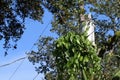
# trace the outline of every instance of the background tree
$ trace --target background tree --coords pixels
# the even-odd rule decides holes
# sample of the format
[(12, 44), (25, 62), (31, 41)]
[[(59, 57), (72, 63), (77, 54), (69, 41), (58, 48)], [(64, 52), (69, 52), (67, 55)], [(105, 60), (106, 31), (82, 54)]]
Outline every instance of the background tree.
[[(93, 16), (93, 20), (95, 21), (96, 27), (96, 32), (95, 30), (96, 36), (96, 41), (98, 52), (97, 52), (102, 59), (101, 61), (102, 73), (98, 76), (101, 76), (101, 79), (110, 80), (111, 80), (116, 70), (120, 68), (119, 63), (119, 41), (118, 42), (119, 38), (118, 36), (117, 39), (114, 39), (115, 34), (119, 29), (120, 26), (119, 21), (120, 21), (119, 17), (119, 0), (111, 1), (113, 0), (107, 0), (103, 1), (93, 0), (82, 1), (78, 0), (79, 1), (74, 0), (70, 1), (61, 1), (63, 0), (55, 1), (47, 1), (47, 0), (42, 3), (42, 4), (51, 11), (54, 15), (54, 19), (52, 23), (52, 27), (51, 31), (55, 32), (60, 36), (67, 34), (69, 32), (74, 32), (78, 34), (80, 34), (82, 31), (83, 26), (85, 25), (85, 21), (88, 20), (89, 20), (86, 15), (87, 10), (88, 9), (94, 13)], [(48, 48), (48, 50), (45, 49), (44, 48), (42, 52), (41, 50), (39, 54), (43, 55), (41, 59), (37, 60), (40, 61), (40, 64), (47, 63), (36, 69), (40, 72), (44, 68), (46, 68), (45, 73), (48, 77), (53, 76), (52, 78), (54, 78), (55, 74), (59, 74), (63, 72), (56, 73), (56, 69), (54, 58), (51, 50), (52, 50), (51, 48)], [(98, 16), (104, 16), (106, 17), (102, 19)], [(62, 77), (65, 77), (65, 72), (64, 72)], [(41, 47), (40, 44), (37, 48)], [(53, 45), (49, 45), (49, 46), (54, 46), (54, 43)], [(112, 35), (113, 33), (114, 36), (112, 38)], [(114, 40), (112, 40), (109, 42), (110, 39), (112, 39)], [(62, 64), (58, 66), (63, 66)], [(55, 71), (50, 71), (54, 69)], [(52, 67), (50, 66), (47, 65), (52, 65)], [(54, 47), (53, 47), (53, 51), (54, 51)], [(44, 52), (44, 49), (45, 50), (47, 51)], [(51, 56), (49, 55), (47, 54), (51, 54)], [(117, 6), (112, 6), (115, 5)], [(113, 8), (112, 10), (110, 9)], [(111, 33), (108, 32), (113, 32)], [(37, 43), (39, 44), (39, 42)], [(46, 45), (45, 47), (47, 47)], [(52, 60), (52, 64), (51, 62)], [(47, 77), (46, 79), (48, 79)], [(87, 9), (86, 8), (87, 6)], [(114, 11), (115, 10), (117, 11)], [(49, 74), (46, 74), (47, 73)]]
[[(52, 22), (52, 27), (51, 31), (57, 33), (59, 38), (60, 37), (65, 35), (69, 32), (74, 32), (77, 34), (81, 34), (83, 26), (85, 25), (85, 21), (89, 21), (89, 20), (86, 13), (88, 13), (87, 10), (89, 10), (94, 13), (92, 15), (96, 25), (96, 32), (95, 30), (96, 35), (96, 39), (97, 49), (98, 53), (102, 60), (101, 62), (102, 66), (103, 73), (101, 74), (103, 79), (108, 80), (112, 79), (113, 74), (116, 73), (116, 70), (119, 70), (120, 66), (119, 67), (120, 62), (119, 51), (120, 51), (119, 47), (119, 35), (117, 32), (120, 28), (120, 13), (119, 4), (120, 6), (119, 0), (103, 0), (105, 1), (97, 0), (85, 0), (87, 1), (79, 0), (65, 0), (67, 1), (59, 0), (58, 1), (54, 0), (27, 0), (1, 0), (0, 3), (1, 4), (0, 11), (0, 40), (5, 39), (4, 47), (7, 51), (12, 45), (10, 45), (10, 41), (12, 40), (15, 42), (19, 40), (24, 31), (24, 24), (25, 18), (29, 17), (30, 18), (36, 20), (41, 21), (44, 11), (43, 6), (47, 9), (54, 15), (54, 19)], [(56, 69), (55, 60), (55, 56), (53, 56), (53, 51), (55, 50), (55, 46), (53, 43), (57, 39), (49, 37), (44, 37), (40, 39), (41, 40), (37, 43), (38, 47), (38, 51), (37, 52), (33, 51), (32, 50), (30, 54), (34, 56), (33, 57), (29, 57), (29, 60), (34, 63), (40, 63), (40, 67), (36, 68), (39, 73), (45, 73), (46, 75), (47, 76), (52, 78), (53, 79), (56, 74), (59, 74)], [(98, 16), (102, 16), (101, 15), (106, 17), (101, 20), (102, 19)], [(113, 35), (109, 34), (109, 32), (113, 32)], [(16, 48), (16, 45), (13, 47)], [(63, 65), (58, 65), (61, 66)]]
[[(25, 23), (24, 25), (25, 18), (29, 17), (30, 18), (34, 20), (42, 21), (40, 20), (42, 20), (43, 12), (44, 14), (43, 9), (40, 3), (41, 3), (41, 1), (31, 0), (1, 0), (0, 3), (1, 7), (0, 8), (0, 40), (4, 39), (5, 43), (4, 42), (4, 47), (6, 50), (6, 51), (13, 46), (13, 48), (16, 48), (17, 43), (16, 45), (16, 43), (21, 37), (23, 33), (25, 28)], [(11, 41), (16, 42), (13, 45), (10, 43)], [(5, 56), (7, 54), (6, 52)]]

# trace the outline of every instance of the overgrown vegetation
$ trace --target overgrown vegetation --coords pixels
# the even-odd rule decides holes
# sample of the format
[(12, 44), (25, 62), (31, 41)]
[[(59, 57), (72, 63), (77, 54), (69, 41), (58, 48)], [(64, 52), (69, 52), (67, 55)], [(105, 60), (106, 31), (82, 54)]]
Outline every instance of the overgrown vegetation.
[[(52, 27), (51, 32), (58, 34), (58, 40), (53, 37), (42, 37), (37, 44), (38, 48), (37, 52), (33, 51), (32, 50), (30, 54), (34, 56), (28, 58), (31, 62), (35, 63), (39, 63), (41, 65), (38, 67), (36, 67), (37, 72), (40, 73), (44, 73), (45, 75), (46, 80), (57, 80), (61, 79), (80, 80), (115, 80), (119, 80), (120, 60), (120, 9), (119, 4), (120, 6), (120, 0), (66, 0), (14, 0), (1, 0), (0, 3), (1, 7), (0, 8), (0, 40), (4, 39), (5, 40), (4, 47), (7, 51), (12, 46), (10, 42), (12, 39), (15, 44), (14, 48), (16, 48), (16, 42), (20, 39), (22, 34), (23, 34), (25, 26), (24, 27), (24, 22), (25, 18), (32, 18), (30, 19), (41, 21), (44, 13), (44, 8), (48, 9), (53, 15), (54, 16), (54, 20), (52, 22)], [(87, 16), (87, 13), (92, 13), (92, 18), (94, 21), (95, 26), (96, 24), (95, 36), (96, 42), (95, 40), (96, 45), (95, 47), (91, 45), (91, 43), (86, 39), (86, 35), (82, 32), (82, 28), (84, 27), (86, 21), (90, 21)], [(111, 36), (111, 33), (108, 32), (113, 32)]]

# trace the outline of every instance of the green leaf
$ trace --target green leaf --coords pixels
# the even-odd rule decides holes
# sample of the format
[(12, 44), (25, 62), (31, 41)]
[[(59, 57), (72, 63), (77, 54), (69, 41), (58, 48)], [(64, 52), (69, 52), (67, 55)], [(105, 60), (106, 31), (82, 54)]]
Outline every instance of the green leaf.
[(75, 53), (75, 48), (72, 48), (72, 52)]
[(88, 80), (85, 72), (84, 69), (82, 71), (84, 80)]
[(76, 40), (77, 44), (81, 45), (80, 44), (80, 42), (78, 38)]
[(73, 41), (73, 37), (71, 35), (70, 40), (72, 43)]
[(75, 59), (75, 63), (78, 64), (79, 63), (78, 59)]
[(81, 62), (83, 60), (83, 56), (81, 56), (80, 59)]
[(114, 76), (114, 77), (118, 76), (120, 79), (120, 70), (118, 70)]
[(84, 59), (85, 62), (88, 62), (89, 60), (87, 56), (85, 56)]
[(80, 56), (80, 54), (79, 52), (77, 57), (78, 57), (79, 60)]

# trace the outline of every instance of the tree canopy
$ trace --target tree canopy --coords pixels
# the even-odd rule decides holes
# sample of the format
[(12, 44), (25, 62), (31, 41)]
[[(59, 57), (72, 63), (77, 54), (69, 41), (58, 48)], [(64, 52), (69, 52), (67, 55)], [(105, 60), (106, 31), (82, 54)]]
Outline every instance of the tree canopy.
[(15, 46), (12, 48), (16, 48), (16, 43), (19, 40), (24, 32), (25, 26), (24, 22), (26, 17), (32, 18), (30, 19), (41, 21), (42, 19), (43, 14), (44, 12), (42, 7), (40, 3), (41, 3), (41, 1), (35, 0), (1, 0), (0, 3), (1, 7), (0, 8), (0, 40), (3, 40), (3, 38), (5, 42), (4, 44), (4, 48), (7, 50), (12, 47), (12, 45), (10, 42), (11, 41), (15, 42), (15, 44), (13, 46)]
[[(33, 55), (33, 57), (28, 57), (29, 60), (34, 63), (39, 63), (40, 65), (39, 67), (35, 67), (39, 74), (40, 73), (44, 73), (47, 80), (58, 80), (58, 77), (63, 78), (67, 78), (71, 80), (75, 79), (86, 80), (90, 78), (92, 80), (96, 79), (97, 76), (98, 80), (112, 80), (112, 78), (118, 74), (120, 73), (116, 71), (120, 69), (120, 39), (120, 9), (119, 4), (120, 6), (120, 0), (67, 0), (14, 0), (1, 0), (0, 3), (1, 7), (0, 8), (0, 40), (4, 39), (5, 40), (4, 47), (5, 49), (9, 49), (11, 47), (10, 40), (13, 40), (14, 42), (18, 41), (21, 37), (23, 33), (25, 28), (24, 24), (25, 18), (29, 17), (30, 18), (34, 20), (42, 21), (42, 17), (44, 13), (44, 8), (48, 9), (53, 15), (55, 19), (51, 22), (52, 26), (51, 32), (58, 34), (58, 40), (53, 37), (42, 37), (37, 44), (38, 48), (38, 51), (31, 51), (30, 55)], [(90, 21), (87, 15), (89, 14), (90, 12), (92, 15), (92, 19), (93, 19), (96, 26), (95, 32), (96, 46), (90, 46), (90, 45), (89, 41), (85, 40), (85, 35), (82, 34), (82, 28), (86, 25), (86, 21)], [(95, 67), (89, 68), (93, 65), (88, 65), (89, 62), (87, 61), (89, 60), (93, 62), (96, 63), (96, 59), (102, 58), (99, 60), (101, 64), (100, 66), (101, 72), (94, 77), (90, 75), (94, 74), (90, 72), (91, 74), (86, 73), (85, 69), (79, 73), (77, 74), (78, 70), (85, 67), (85, 68), (90, 67), (87, 69), (92, 69), (92, 72), (99, 70), (100, 69), (93, 68)], [(84, 42), (84, 47), (88, 49), (90, 48), (91, 49), (87, 52), (89, 56), (85, 55), (86, 56), (83, 56), (84, 52), (83, 44)], [(79, 60), (82, 57), (86, 57), (85, 61), (87, 62), (87, 63), (83, 64), (80, 64), (81, 60)], [(90, 59), (90, 56), (94, 56), (97, 58), (93, 59)], [(81, 65), (83, 67), (76, 67), (74, 66), (79, 66)], [(75, 36), (72, 39), (71, 36)], [(70, 40), (74, 40), (74, 44), (72, 41)], [(71, 64), (72, 66), (73, 69), (71, 69)], [(77, 56), (82, 55), (81, 57)], [(59, 45), (61, 46), (56, 46)], [(60, 69), (62, 68), (63, 70)], [(81, 78), (83, 77), (84, 79)]]

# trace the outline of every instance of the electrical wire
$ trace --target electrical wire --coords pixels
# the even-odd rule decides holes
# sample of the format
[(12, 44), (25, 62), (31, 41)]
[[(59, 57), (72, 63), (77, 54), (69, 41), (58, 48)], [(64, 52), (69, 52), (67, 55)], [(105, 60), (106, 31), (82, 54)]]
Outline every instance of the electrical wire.
[[(92, 31), (87, 37), (87, 38), (95, 32), (96, 31)], [(39, 73), (32, 79), (34, 80), (38, 77)]]
[(32, 79), (34, 80), (38, 77), (39, 73)]
[[(50, 21), (45, 27), (41, 33), (39, 37), (36, 41), (37, 42), (42, 35), (43, 35), (45, 31), (48, 27), (50, 23)], [(33, 45), (30, 50), (32, 50), (34, 46), (34, 43)]]
[(23, 63), (25, 59), (26, 58), (24, 58), (15, 70), (9, 78), (8, 80), (11, 80), (12, 78), (18, 70)]
[[(12, 64), (19, 61), (21, 61), (22, 62), (20, 63), (18, 66), (10, 77), (9, 80), (13, 79), (12, 78), (16, 73), (20, 67), (23, 63), (26, 58), (29, 56), (25, 56), (27, 57), (23, 57), (18, 59), (14, 61), (0, 66), (0, 67), (4, 67)], [(41, 37), (47, 28), (50, 23), (48, 23), (46, 27), (45, 27), (41, 33), (42, 34), (38, 37)], [(35, 80), (37, 78), (39, 74), (38, 74), (32, 79)], [(30, 50), (32, 50), (35, 45), (33, 45)], [(87, 37), (91, 35), (94, 31), (92, 33), (87, 36)], [(39, 38), (36, 40), (36, 43), (39, 39)], [(21, 60), (24, 60), (22, 61)]]
[[(24, 57), (18, 59), (6, 64), (0, 65), (0, 68), (3, 67), (10, 65), (19, 61), (28, 57), (28, 56)], [(40, 36), (40, 38), (42, 34), (43, 36), (43, 34), (47, 28), (47, 27), (50, 23), (49, 22), (42, 32)], [(34, 46), (34, 44), (31, 49), (29, 50), (32, 50)], [(37, 42), (39, 39), (36, 41)]]
[(26, 58), (27, 57), (24, 57), (20, 58), (9, 63), (2, 65), (0, 65), (0, 68), (3, 67), (10, 65), (14, 63), (22, 60)]
[[(9, 78), (8, 80), (11, 80), (12, 78), (16, 73), (20, 67), (23, 63), (24, 61), (29, 55), (27, 55), (27, 56), (16, 60), (10, 63), (4, 65), (0, 65), (2, 66), (0, 67), (7, 66), (21, 60), (24, 60), (22, 61), (21, 62), (12, 74)], [(50, 23), (50, 21), (45, 28), (44, 28), (39, 37), (41, 37), (47, 28)], [(35, 45), (33, 43), (33, 45), (30, 50), (31, 51)], [(39, 74), (36, 76), (35, 76), (34, 80), (35, 80), (35, 79)], [(39, 38), (35, 41), (37, 42), (39, 39)]]
[[(41, 33), (40, 37), (41, 37), (47, 28), (50, 23), (50, 21)], [(32, 79), (34, 80), (38, 77), (39, 73)], [(39, 50), (41, 51), (43, 47)], [(36, 41), (37, 42), (39, 39)], [(43, 44), (43, 46), (44, 46), (44, 45)]]

